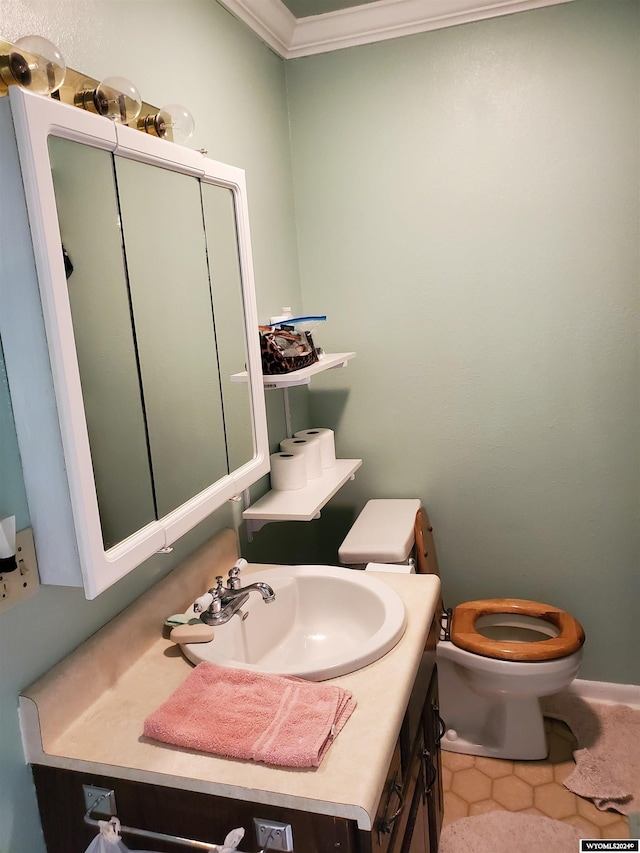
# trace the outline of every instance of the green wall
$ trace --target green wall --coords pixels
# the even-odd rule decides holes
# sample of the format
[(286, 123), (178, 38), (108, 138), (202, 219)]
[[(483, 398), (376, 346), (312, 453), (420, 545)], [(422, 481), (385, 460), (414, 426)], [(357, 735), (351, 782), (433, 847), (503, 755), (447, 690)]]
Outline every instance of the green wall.
[(639, 4), (631, 0), (579, 0), (566, 4), (289, 62), (286, 68), (291, 119), (295, 196), (303, 299), (307, 310), (323, 310), (329, 318), (322, 342), (330, 349), (358, 351), (346, 371), (332, 373), (309, 394), (313, 426), (336, 426), (341, 455), (365, 460), (354, 484), (333, 500), (325, 522), (324, 542), (339, 543), (356, 508), (372, 497), (421, 497), (434, 523), (447, 605), (482, 597), (530, 597), (569, 610), (583, 623), (588, 636), (581, 678), (640, 684), (638, 505), (638, 158)]

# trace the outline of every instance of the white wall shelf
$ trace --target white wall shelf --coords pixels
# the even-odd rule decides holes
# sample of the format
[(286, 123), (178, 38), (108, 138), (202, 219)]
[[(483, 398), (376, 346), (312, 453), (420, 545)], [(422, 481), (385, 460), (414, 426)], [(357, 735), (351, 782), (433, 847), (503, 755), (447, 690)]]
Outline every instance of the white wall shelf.
[[(326, 353), (315, 363), (307, 367), (287, 374), (275, 375), (263, 375), (264, 389), (289, 388), (309, 384), (312, 376), (326, 370), (345, 366), (349, 360), (356, 356), (356, 352), (348, 352), (344, 353)], [(231, 382), (247, 382), (247, 371), (231, 375)]]
[[(243, 512), (243, 518), (246, 522), (248, 540), (252, 542), (253, 534), (270, 522), (293, 521), (310, 521), (320, 517), (320, 511), (347, 481), (354, 479), (355, 473), (362, 464), (361, 459), (337, 459), (334, 467), (323, 470), (323, 476), (309, 481), (303, 489), (283, 491), (271, 490), (251, 506), (248, 489), (245, 493), (246, 508)], [(340, 353), (325, 353), (315, 364), (288, 374), (273, 376), (263, 376), (265, 390), (282, 388), (287, 438), (292, 436), (291, 418), (288, 395), (288, 388), (309, 385), (312, 376), (330, 369), (346, 366), (348, 361), (356, 356), (355, 352)], [(247, 371), (231, 376), (232, 382), (247, 382)]]
[(322, 476), (308, 482), (307, 486), (301, 489), (282, 491), (271, 490), (243, 512), (243, 517), (247, 522), (247, 530), (250, 535), (269, 522), (282, 521), (309, 521), (320, 517), (320, 511), (345, 483), (354, 478), (355, 472), (362, 466), (362, 459), (338, 459), (335, 466), (324, 470)]

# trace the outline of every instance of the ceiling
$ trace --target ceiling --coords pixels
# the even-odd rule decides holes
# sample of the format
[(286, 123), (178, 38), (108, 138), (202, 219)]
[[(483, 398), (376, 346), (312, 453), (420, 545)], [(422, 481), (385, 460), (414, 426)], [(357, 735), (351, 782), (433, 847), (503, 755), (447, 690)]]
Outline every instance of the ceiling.
[(245, 23), (267, 44), (283, 58), (290, 59), (457, 25), (568, 2), (574, 0), (219, 0), (233, 15)]
[(280, 0), (292, 13), (296, 18), (300, 18), (323, 14), (378, 1), (376, 0)]

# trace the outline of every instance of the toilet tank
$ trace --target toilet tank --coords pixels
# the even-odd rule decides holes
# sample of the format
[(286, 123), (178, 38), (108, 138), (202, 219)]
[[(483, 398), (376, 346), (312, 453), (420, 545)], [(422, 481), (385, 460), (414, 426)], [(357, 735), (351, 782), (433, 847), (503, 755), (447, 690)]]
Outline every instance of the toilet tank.
[(338, 556), (342, 565), (363, 569), (368, 563), (407, 564), (411, 556), (414, 543), (414, 528), (416, 515), (421, 506), (420, 499), (373, 499), (368, 501), (351, 528), (338, 550)]

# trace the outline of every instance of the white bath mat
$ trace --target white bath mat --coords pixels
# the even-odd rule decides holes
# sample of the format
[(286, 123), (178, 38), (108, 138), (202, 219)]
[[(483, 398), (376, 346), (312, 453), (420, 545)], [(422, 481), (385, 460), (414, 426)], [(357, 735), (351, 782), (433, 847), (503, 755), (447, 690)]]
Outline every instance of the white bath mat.
[(447, 825), (442, 831), (438, 853), (540, 853), (544, 851), (551, 853), (577, 853), (582, 835), (580, 831), (571, 825), (545, 817), (505, 811), (495, 811), (478, 816), (462, 818)]
[(610, 705), (591, 701), (569, 693), (560, 693), (540, 700), (544, 716), (561, 720), (569, 726), (578, 743), (578, 749), (574, 753), (576, 768), (564, 782), (565, 787), (579, 796), (591, 799), (599, 810), (614, 810), (626, 815), (640, 811), (640, 712), (626, 705)]

